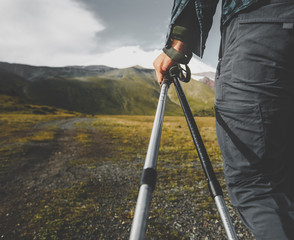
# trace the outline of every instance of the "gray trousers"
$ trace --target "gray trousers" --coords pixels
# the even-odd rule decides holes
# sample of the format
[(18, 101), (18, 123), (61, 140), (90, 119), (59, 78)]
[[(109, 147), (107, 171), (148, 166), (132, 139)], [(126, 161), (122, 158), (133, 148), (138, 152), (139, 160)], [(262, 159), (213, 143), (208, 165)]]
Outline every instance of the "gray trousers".
[(237, 208), (244, 223), (253, 233), (256, 239), (271, 239), (275, 240), (294, 239), (294, 28), (294, 0), (271, 0), (262, 2), (267, 4), (249, 9), (235, 17), (222, 31), (222, 45), (220, 51), (221, 59), (219, 63), (216, 79), (216, 99), (215, 103), (217, 135), (223, 157), (226, 182), (232, 204)]

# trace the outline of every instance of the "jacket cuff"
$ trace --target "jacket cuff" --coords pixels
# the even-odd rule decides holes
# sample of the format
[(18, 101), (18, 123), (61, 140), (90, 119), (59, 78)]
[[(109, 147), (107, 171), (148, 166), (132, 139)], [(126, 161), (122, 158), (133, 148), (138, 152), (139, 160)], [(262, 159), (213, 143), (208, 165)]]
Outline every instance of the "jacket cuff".
[(190, 31), (187, 27), (181, 26), (175, 25), (177, 26), (174, 26), (171, 33), (171, 37), (172, 39), (176, 39), (186, 43), (190, 43), (191, 41), (191, 36)]

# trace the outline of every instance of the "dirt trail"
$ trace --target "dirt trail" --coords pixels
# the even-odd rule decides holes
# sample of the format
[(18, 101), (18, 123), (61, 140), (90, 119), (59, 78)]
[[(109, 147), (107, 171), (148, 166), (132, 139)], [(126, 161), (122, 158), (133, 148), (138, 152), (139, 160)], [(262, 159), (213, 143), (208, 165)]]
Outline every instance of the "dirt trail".
[[(25, 134), (31, 134), (50, 129), (54, 132), (54, 138), (47, 141), (23, 143), (22, 151), (10, 156), (11, 161), (15, 159), (17, 164), (12, 168), (5, 171), (0, 177), (0, 238), (9, 240), (22, 239), (128, 239), (138, 191), (138, 184), (145, 155), (145, 151), (137, 156), (132, 153), (131, 157), (120, 154), (128, 151), (123, 148), (128, 146), (127, 142), (123, 147), (116, 143), (118, 136), (110, 135), (103, 128), (91, 125), (97, 118), (76, 118), (49, 121), (38, 124)], [(162, 234), (159, 239), (180, 239), (184, 236), (194, 239), (215, 239), (204, 236), (221, 236), (216, 239), (224, 239), (224, 231), (219, 221), (215, 216), (216, 211), (207, 205), (205, 214), (212, 214), (203, 218), (203, 213), (194, 209), (203, 201), (202, 196), (208, 191), (191, 195), (179, 192), (181, 198), (174, 197), (175, 188), (164, 187), (164, 171), (157, 188), (164, 190), (154, 192), (152, 209), (149, 218), (149, 226), (146, 235)], [(82, 142), (77, 140), (77, 136), (89, 137), (91, 141)], [(245, 230), (240, 239), (250, 239), (250, 235)], [(239, 230), (243, 231), (238, 219), (234, 221)], [(195, 199), (196, 195), (200, 199)]]
[(21, 214), (27, 212), (32, 203), (37, 201), (43, 197), (45, 193), (59, 188), (71, 186), (74, 179), (73, 175), (67, 165), (67, 163), (78, 155), (81, 150), (81, 145), (72, 139), (75, 135), (75, 123), (83, 121), (93, 121), (93, 119), (83, 118), (73, 118), (69, 119), (55, 120), (37, 125), (32, 131), (36, 131), (53, 126), (57, 129), (53, 141), (43, 142), (31, 142), (24, 144), (24, 150), (21, 155), (18, 154), (11, 157), (18, 158), (18, 166), (17, 166), (1, 175), (1, 183), (0, 187), (1, 197), (0, 201), (1, 227), (1, 234), (3, 239), (13, 239), (16, 234), (17, 229), (22, 230), (20, 226), (23, 218)]
[(21, 156), (18, 155), (13, 157), (19, 157), (21, 158), (20, 163), (17, 167), (3, 176), (1, 176), (1, 191), (4, 187), (4, 197), (1, 201), (12, 197), (8, 196), (12, 193), (17, 194), (24, 190), (32, 190), (37, 191), (44, 186), (47, 187), (46, 181), (54, 179), (56, 175), (62, 171), (64, 165), (78, 149), (78, 144), (71, 139), (74, 134), (72, 131), (75, 123), (85, 119), (77, 118), (72, 119), (58, 120), (38, 125), (32, 130), (34, 131), (51, 126), (56, 126), (56, 133), (54, 138), (52, 141), (44, 142), (33, 142), (25, 143), (25, 150)]

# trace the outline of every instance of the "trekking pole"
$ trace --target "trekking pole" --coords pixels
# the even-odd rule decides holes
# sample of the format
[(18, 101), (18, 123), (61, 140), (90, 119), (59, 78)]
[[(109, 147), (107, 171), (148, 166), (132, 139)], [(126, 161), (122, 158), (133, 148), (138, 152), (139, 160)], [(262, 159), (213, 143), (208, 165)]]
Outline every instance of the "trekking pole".
[[(190, 81), (190, 69), (186, 64), (186, 69), (181, 68), (179, 64), (178, 66), (174, 66), (170, 69), (169, 73), (175, 86), (186, 120), (190, 130), (194, 144), (197, 150), (208, 184), (211, 195), (215, 202), (225, 229), (227, 235), (229, 240), (236, 240), (237, 236), (228, 211), (225, 204), (221, 187), (216, 177), (205, 147), (190, 108), (187, 100), (180, 83), (179, 80), (186, 82)], [(186, 72), (186, 76), (184, 79), (182, 71)]]
[(140, 186), (137, 202), (130, 235), (130, 240), (139, 240), (144, 239), (150, 203), (152, 197), (152, 193), (155, 188), (156, 182), (156, 175), (157, 177), (156, 169), (159, 147), (165, 108), (166, 98), (169, 86), (171, 82), (170, 78), (165, 78), (162, 85), (157, 108), (154, 121), (150, 139), (144, 166), (141, 177)]

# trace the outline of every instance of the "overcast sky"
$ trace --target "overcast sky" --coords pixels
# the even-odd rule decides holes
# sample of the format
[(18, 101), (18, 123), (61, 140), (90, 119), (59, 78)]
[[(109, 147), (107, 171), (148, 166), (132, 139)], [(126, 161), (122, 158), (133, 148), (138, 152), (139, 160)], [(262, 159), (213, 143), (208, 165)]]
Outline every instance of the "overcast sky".
[[(38, 65), (57, 66), (101, 64), (116, 67), (126, 67), (134, 65), (140, 65), (144, 67), (152, 68), (152, 63), (155, 57), (160, 53), (165, 41), (166, 32), (169, 22), (171, 9), (173, 4), (173, 0), (71, 0), (0, 0), (0, 61)], [(205, 54), (202, 61), (213, 68), (216, 68), (219, 43), (219, 21), (216, 20), (209, 37)], [(192, 62), (193, 68), (203, 68), (207, 65), (199, 64), (195, 57)], [(219, 18), (219, 11), (216, 17)]]

